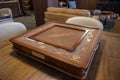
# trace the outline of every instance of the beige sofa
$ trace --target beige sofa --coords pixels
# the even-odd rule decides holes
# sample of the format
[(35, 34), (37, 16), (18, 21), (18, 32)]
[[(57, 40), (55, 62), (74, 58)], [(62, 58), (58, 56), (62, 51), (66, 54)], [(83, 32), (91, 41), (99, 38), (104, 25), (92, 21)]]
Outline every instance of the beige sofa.
[(48, 7), (46, 12), (45, 13), (45, 22), (54, 21), (56, 21), (65, 22), (68, 18), (78, 16), (83, 16), (90, 17), (91, 15), (89, 10), (81, 9), (75, 9), (63, 8), (49, 7)]
[(22, 23), (16, 22), (9, 22), (5, 23), (1, 23), (0, 26), (0, 43), (4, 41), (8, 40), (21, 34), (25, 32), (26, 32), (26, 28)]
[(113, 32), (118, 33), (120, 34), (120, 17), (115, 20), (115, 24), (113, 30)]

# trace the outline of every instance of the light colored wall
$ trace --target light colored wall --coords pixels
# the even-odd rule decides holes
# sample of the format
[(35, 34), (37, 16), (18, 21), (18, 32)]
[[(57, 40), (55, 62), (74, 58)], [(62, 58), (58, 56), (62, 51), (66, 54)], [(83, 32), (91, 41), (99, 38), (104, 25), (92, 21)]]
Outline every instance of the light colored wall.
[(58, 0), (48, 0), (48, 7), (58, 7)]

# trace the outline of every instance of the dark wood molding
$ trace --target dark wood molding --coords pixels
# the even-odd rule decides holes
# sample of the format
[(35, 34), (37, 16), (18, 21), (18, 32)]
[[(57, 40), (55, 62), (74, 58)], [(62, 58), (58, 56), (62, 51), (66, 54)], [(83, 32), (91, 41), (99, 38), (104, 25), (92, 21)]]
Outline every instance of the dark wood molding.
[(44, 24), (44, 12), (46, 11), (47, 7), (47, 0), (33, 0), (33, 6), (35, 15), (36, 23), (37, 26)]

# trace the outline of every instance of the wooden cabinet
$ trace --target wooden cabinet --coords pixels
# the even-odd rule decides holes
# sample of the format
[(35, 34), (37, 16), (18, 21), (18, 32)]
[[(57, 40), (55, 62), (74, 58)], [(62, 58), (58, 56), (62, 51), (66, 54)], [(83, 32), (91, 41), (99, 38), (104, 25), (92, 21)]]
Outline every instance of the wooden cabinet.
[(98, 8), (101, 10), (107, 11), (105, 10), (109, 11), (112, 11), (116, 13), (119, 13), (120, 15), (120, 1), (99, 1), (97, 5), (97, 9)]
[(97, 7), (98, 0), (76, 0), (77, 8), (82, 9), (87, 9), (90, 10), (98, 8)]

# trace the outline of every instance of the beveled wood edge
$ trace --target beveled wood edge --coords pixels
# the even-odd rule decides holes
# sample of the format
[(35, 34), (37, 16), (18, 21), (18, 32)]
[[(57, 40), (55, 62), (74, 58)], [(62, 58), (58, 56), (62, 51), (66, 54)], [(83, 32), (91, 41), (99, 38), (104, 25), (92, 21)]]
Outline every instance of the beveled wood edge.
[(88, 27), (81, 25), (77, 25), (69, 23), (62, 23), (65, 24), (76, 26), (82, 27), (90, 29), (95, 29), (99, 30), (99, 28), (89, 27)]
[(27, 48), (32, 49), (32, 51), (34, 51), (45, 56), (49, 56), (60, 61), (62, 61), (67, 64), (69, 64), (76, 67), (81, 69), (81, 66), (84, 66), (79, 63), (75, 61), (69, 59), (61, 56), (57, 54), (55, 54), (45, 51), (41, 49), (39, 49), (35, 47), (28, 45), (27, 45), (24, 43), (14, 40), (13, 43), (16, 44), (23, 46)]
[(40, 28), (41, 27), (43, 27), (52, 23), (52, 25), (57, 23), (58, 24), (66, 24), (71, 26), (72, 25), (76, 27), (81, 27), (83, 29), (89, 28), (90, 29), (95, 29), (99, 30), (99, 28), (91, 28), (83, 26), (76, 25), (72, 24), (65, 23), (57, 21), (51, 21), (49, 22), (44, 24), (36, 27), (21, 34), (9, 40), (12, 42), (15, 38), (16, 38), (25, 34), (31, 31), (32, 29), (32, 31)]
[(93, 49), (94, 50), (96, 46), (99, 41), (101, 32), (101, 28), (97, 33), (97, 34), (93, 41), (94, 43), (93, 42), (87, 53), (88, 54), (90, 55), (87, 55), (87, 57), (83, 62), (82, 64), (84, 65), (81, 67), (86, 68), (87, 68), (89, 64), (90, 63), (88, 63), (93, 55), (93, 51), (94, 53)]
[(82, 78), (85, 79), (87, 75), (89, 70), (92, 63), (93, 58), (94, 60), (94, 56), (95, 54), (97, 49), (99, 48), (100, 43), (99, 41), (96, 47), (98, 48), (93, 52), (93, 54), (91, 56), (90, 63), (88, 64), (88, 68), (87, 68), (85, 76)]
[[(85, 75), (82, 77), (81, 78), (73, 74), (59, 68), (49, 64), (45, 62), (34, 57), (30, 55), (25, 54), (17, 49), (14, 48), (15, 51), (20, 53), (33, 59), (34, 60), (35, 60), (42, 63), (43, 64), (44, 64), (52, 68), (64, 73), (77, 79), (80, 80), (85, 78), (87, 73), (85, 71)], [(85, 77), (84, 78), (84, 76), (85, 76)]]
[(53, 23), (57, 24), (55, 23), (60, 24), (65, 24), (74, 26), (78, 27), (91, 29), (95, 29), (99, 30), (99, 28), (92, 27), (88, 27), (81, 25), (79, 25), (68, 23), (57, 21), (51, 21), (47, 23)]
[[(59, 24), (55, 24), (50, 27), (38, 33), (31, 35), (33, 36), (28, 36), (31, 38), (35, 40), (43, 42), (49, 44), (59, 47), (64, 48), (62, 49), (67, 49), (68, 50), (73, 51), (77, 46), (84, 38), (88, 33), (90, 31), (87, 29), (79, 29), (66, 26), (62, 26)], [(46, 40), (42, 41), (44, 40), (37, 38), (33, 37), (35, 36), (50, 29), (56, 26), (57, 25), (58, 27), (62, 27), (76, 30), (84, 31), (84, 32), (80, 39), (76, 40), (76, 42), (70, 47), (65, 46), (61, 45), (59, 45), (57, 44), (56, 46), (56, 42), (52, 42), (52, 43)]]
[(72, 50), (74, 50), (78, 45), (86, 36), (89, 32), (89, 30), (86, 30), (85, 32), (79, 40), (78, 39), (74, 45), (73, 44)]
[[(47, 51), (41, 50), (32, 46), (30, 46), (15, 40), (13, 43), (16, 43), (20, 45), (22, 44), (22, 46), (32, 49), (30, 48), (34, 49), (32, 50), (39, 53), (43, 55), (49, 56), (58, 60), (63, 61), (63, 62), (77, 67), (80, 68), (86, 69), (88, 65), (87, 63), (89, 62), (86, 62), (90, 60), (89, 59), (85, 59), (85, 61), (82, 61), (85, 63), (81, 64), (77, 62), (64, 57), (60, 56), (57, 54), (48, 53)], [(90, 48), (91, 52), (90, 53), (91, 53), (90, 55), (86, 56), (88, 57), (92, 56), (91, 55), (92, 49)], [(94, 47), (91, 47), (94, 48), (95, 46), (95, 45), (94, 43)], [(96, 43), (97, 45), (97, 40)], [(97, 37), (99, 37), (98, 35)], [(94, 40), (95, 42), (95, 39)]]
[(47, 25), (53, 23), (51, 24), (55, 24), (53, 22), (49, 22), (47, 23), (34, 28), (23, 33), (17, 36), (12, 38), (13, 39), (10, 39), (11, 42), (15, 40), (14, 39), (27, 33), (40, 28), (41, 27), (43, 27)]
[[(76, 68), (81, 68), (86, 69), (88, 65), (87, 61), (89, 61), (89, 59), (84, 60), (82, 65), (81, 63), (80, 65), (80, 63), (69, 59), (58, 55), (59, 54), (55, 54), (49, 53), (40, 49), (38, 49), (32, 46), (29, 46), (25, 44), (15, 40), (15, 39), (10, 40), (14, 43), (16, 43), (20, 45), (22, 44), (22, 46), (27, 47), (31, 49), (32, 47), (33, 51), (35, 51), (44, 55), (48, 55), (51, 56), (51, 57), (64, 62), (65, 63), (72, 65), (74, 64), (74, 66), (78, 67)], [(89, 48), (91, 49), (89, 49), (91, 54), (90, 54), (86, 57), (91, 57), (92, 51), (94, 47), (95, 49), (95, 46), (97, 43), (96, 39), (97, 41), (97, 37), (98, 39), (101, 31), (101, 29), (97, 29), (99, 30), (97, 33), (98, 36), (96, 36), (93, 42), (94, 42), (96, 43), (91, 46), (94, 46)], [(56, 23), (50, 22), (46, 24), (45, 24), (34, 29), (35, 30), (39, 28), (39, 27), (43, 27), (52, 23), (52, 25), (59, 24), (61, 25), (61, 23)], [(62, 23), (65, 24), (67, 23)], [(85, 29), (87, 28), (82, 28)], [(29, 32), (32, 30), (28, 31)], [(69, 23), (69, 25), (70, 25), (70, 24)], [(74, 26), (74, 25), (73, 24), (73, 26)], [(76, 27), (77, 27), (77, 26), (76, 25)]]

